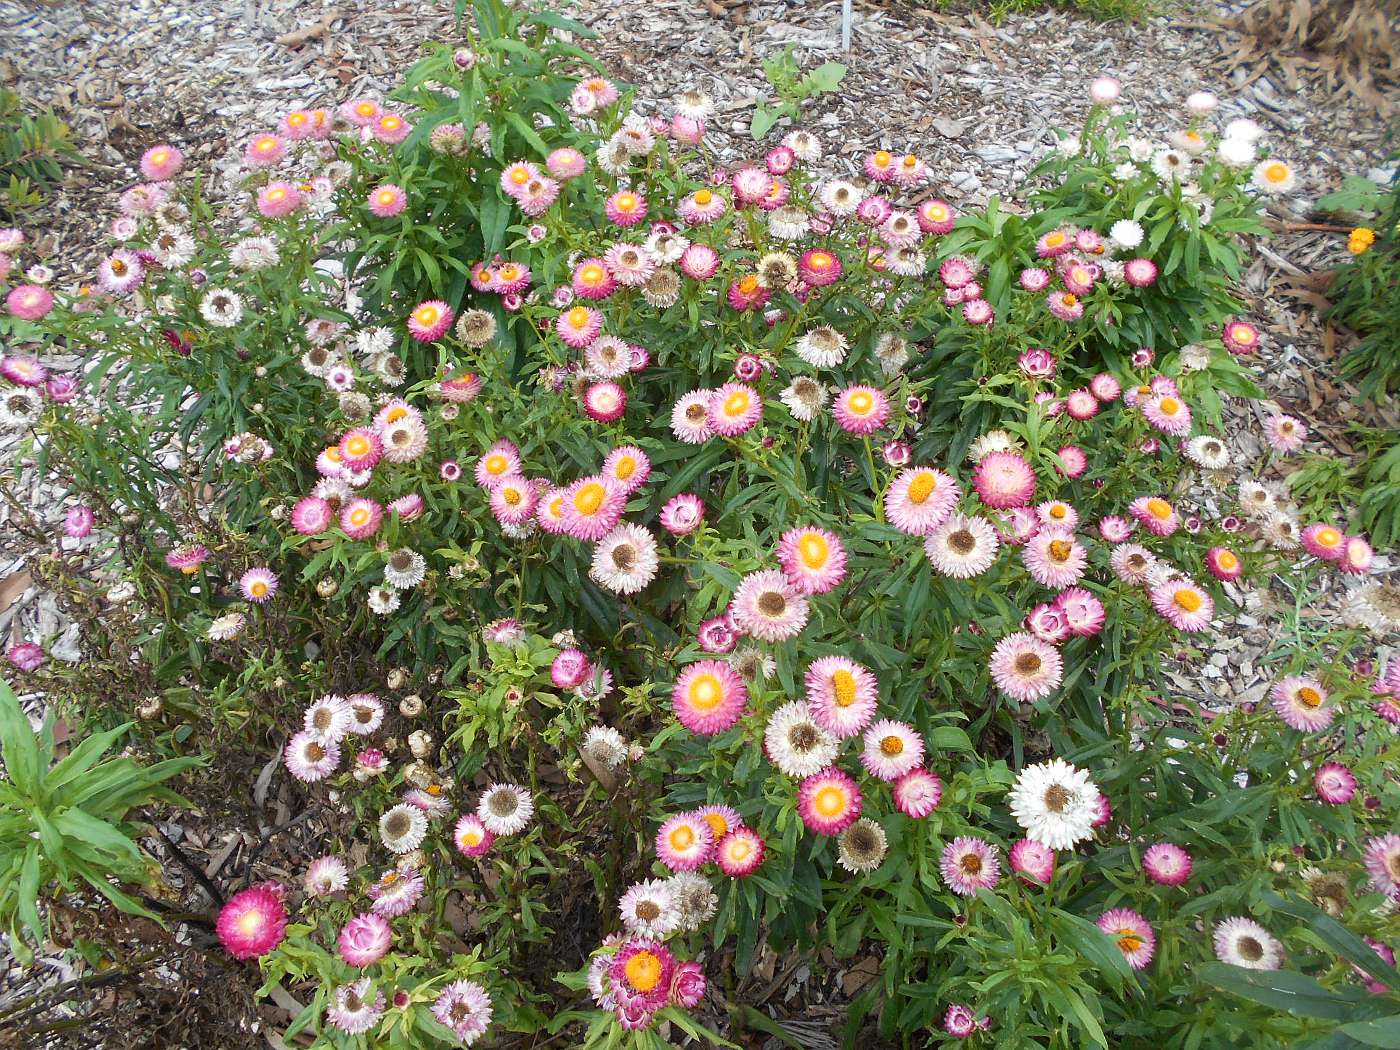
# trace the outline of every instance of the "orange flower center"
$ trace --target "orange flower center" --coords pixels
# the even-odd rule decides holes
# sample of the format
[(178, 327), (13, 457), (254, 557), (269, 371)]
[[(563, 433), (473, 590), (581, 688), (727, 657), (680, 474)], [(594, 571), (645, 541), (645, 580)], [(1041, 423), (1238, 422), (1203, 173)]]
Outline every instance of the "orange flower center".
[(857, 684), (854, 675), (849, 671), (843, 668), (834, 672), (832, 676), (832, 683), (836, 701), (839, 706), (848, 707), (856, 701)]
[(1194, 613), (1202, 607), (1203, 602), (1201, 596), (1193, 590), (1183, 588), (1176, 591), (1172, 599), (1178, 607), (1188, 612)]
[(713, 710), (720, 704), (724, 696), (724, 690), (721, 682), (713, 675), (705, 674), (698, 677), (689, 685), (689, 701), (694, 708), (703, 711)]

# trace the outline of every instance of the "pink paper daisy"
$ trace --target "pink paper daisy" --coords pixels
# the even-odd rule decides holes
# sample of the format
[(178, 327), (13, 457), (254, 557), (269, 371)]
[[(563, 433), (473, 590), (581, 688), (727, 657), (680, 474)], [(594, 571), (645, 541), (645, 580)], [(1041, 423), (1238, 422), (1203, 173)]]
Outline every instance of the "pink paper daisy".
[(1329, 697), (1327, 692), (1315, 678), (1304, 676), (1288, 676), (1276, 683), (1270, 692), (1270, 701), (1280, 718), (1291, 727), (1302, 732), (1316, 732), (1328, 728), (1336, 716), (1336, 706), (1328, 703)]
[(940, 856), (940, 870), (950, 889), (959, 896), (974, 896), (979, 889), (990, 889), (996, 885), (1000, 875), (1000, 863), (996, 848), (982, 839), (964, 836), (955, 838), (945, 846)]
[(415, 307), (409, 316), (407, 324), (410, 334), (415, 340), (422, 342), (433, 342), (441, 338), (450, 328), (455, 314), (446, 302), (438, 300), (428, 300)]
[(1155, 952), (1155, 937), (1151, 925), (1139, 914), (1129, 909), (1119, 908), (1102, 913), (1097, 923), (1100, 929), (1114, 938), (1119, 949), (1132, 969), (1143, 969), (1149, 964)]
[(814, 721), (837, 738), (851, 737), (865, 729), (874, 715), (878, 701), (877, 679), (867, 668), (843, 656), (820, 657), (810, 664), (804, 676), (807, 703)]
[(924, 741), (914, 728), (905, 723), (889, 720), (881, 720), (872, 724), (865, 732), (861, 760), (868, 773), (882, 780), (894, 781), (921, 766), (924, 752)]
[(888, 421), (891, 413), (889, 400), (881, 390), (868, 386), (858, 385), (844, 389), (837, 394), (832, 407), (833, 416), (842, 428), (852, 434), (867, 435), (879, 429)]
[(853, 779), (838, 767), (832, 766), (804, 780), (798, 789), (798, 812), (807, 827), (816, 833), (829, 836), (838, 834), (859, 818), (862, 807), (861, 792)]
[(763, 838), (751, 829), (739, 824), (720, 839), (715, 846), (715, 859), (722, 872), (733, 877), (745, 877), (757, 870), (764, 858), (765, 846)]
[(287, 916), (280, 889), (273, 884), (254, 886), (241, 891), (229, 899), (220, 910), (216, 924), (216, 931), (223, 946), (236, 959), (244, 961), (264, 956), (277, 947), (285, 936)]
[(692, 812), (686, 812), (669, 817), (659, 828), (655, 841), (658, 858), (673, 871), (693, 871), (712, 859), (715, 843), (713, 829), (705, 819)]
[(913, 818), (922, 819), (937, 808), (942, 796), (942, 784), (937, 775), (921, 767), (917, 767), (900, 776), (892, 785), (892, 798), (898, 811)]
[(1142, 861), (1144, 870), (1150, 880), (1160, 885), (1175, 886), (1183, 885), (1191, 876), (1193, 865), (1192, 858), (1187, 851), (1170, 842), (1161, 842), (1148, 847), (1143, 854)]
[(778, 545), (778, 561), (783, 573), (795, 589), (804, 594), (827, 593), (839, 585), (846, 575), (846, 552), (838, 536), (825, 529), (810, 527), (791, 530), (783, 534)]
[(1052, 646), (1026, 632), (1016, 632), (1001, 639), (993, 650), (989, 663), (989, 671), (997, 687), (1012, 699), (1025, 703), (1048, 696), (1060, 683), (1063, 671), (1063, 661), (1058, 651)]
[(744, 433), (758, 423), (762, 416), (763, 402), (757, 390), (745, 384), (730, 382), (720, 387), (710, 396), (707, 406), (707, 420), (709, 429), (722, 436), (731, 437)]
[(742, 677), (724, 661), (702, 660), (687, 666), (678, 676), (672, 692), (672, 706), (678, 719), (693, 733), (709, 736), (723, 732), (737, 723), (748, 704), (748, 691)]
[(1215, 606), (1209, 594), (1189, 580), (1178, 578), (1159, 583), (1149, 589), (1149, 599), (1158, 613), (1179, 630), (1191, 632), (1208, 630)]
[(1015, 452), (1002, 451), (988, 453), (978, 463), (974, 472), (973, 483), (980, 499), (985, 505), (994, 509), (1003, 509), (1029, 505), (1035, 496), (1036, 478), (1034, 472), (1023, 456)]
[(1021, 839), (1014, 844), (1009, 853), (1009, 861), (1011, 869), (1023, 877), (1022, 881), (1031, 884), (1031, 880), (1041, 884), (1048, 884), (1053, 877), (1056, 867), (1056, 854), (1052, 849), (1039, 842), (1028, 839)]
[(1334, 762), (1320, 764), (1314, 775), (1314, 783), (1319, 799), (1330, 805), (1346, 805), (1353, 799), (1357, 791), (1357, 779), (1347, 766)]
[(277, 576), (266, 567), (256, 567), (248, 569), (240, 578), (239, 583), (240, 591), (247, 600), (259, 604), (269, 601), (277, 593), (279, 582)]

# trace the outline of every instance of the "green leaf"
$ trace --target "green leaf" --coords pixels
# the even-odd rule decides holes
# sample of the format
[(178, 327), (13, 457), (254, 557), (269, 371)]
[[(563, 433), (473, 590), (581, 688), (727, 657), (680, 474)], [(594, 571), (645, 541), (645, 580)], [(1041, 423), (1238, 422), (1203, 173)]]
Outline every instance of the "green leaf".
[(809, 93), (823, 93), (835, 91), (849, 71), (845, 65), (835, 62), (826, 62), (806, 75), (805, 81), (809, 88)]
[(1382, 1047), (1391, 1050), (1400, 1050), (1400, 1014), (1371, 1021), (1360, 1021), (1341, 1025), (1339, 1032), (1368, 1046)]
[(1340, 1021), (1351, 1017), (1354, 1009), (1366, 997), (1354, 990), (1331, 991), (1310, 977), (1291, 971), (1256, 971), (1221, 963), (1210, 963), (1198, 968), (1197, 973), (1208, 983), (1224, 991), (1296, 1016), (1322, 1018)]

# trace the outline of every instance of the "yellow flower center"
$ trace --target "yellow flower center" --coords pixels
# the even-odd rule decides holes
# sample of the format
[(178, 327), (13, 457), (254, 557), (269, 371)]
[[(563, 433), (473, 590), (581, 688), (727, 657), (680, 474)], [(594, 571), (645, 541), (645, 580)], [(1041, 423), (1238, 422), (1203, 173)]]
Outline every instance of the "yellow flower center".
[(688, 692), (688, 698), (691, 706), (701, 711), (707, 711), (712, 710), (720, 704), (724, 695), (723, 685), (718, 678), (710, 674), (703, 674), (695, 679), (690, 685)]
[(1193, 613), (1199, 610), (1203, 604), (1201, 596), (1193, 590), (1182, 588), (1175, 592), (1173, 600), (1177, 606), (1187, 612)]
[(849, 671), (843, 668), (835, 671), (832, 676), (833, 690), (837, 704), (842, 707), (848, 707), (856, 701), (857, 686), (855, 676)]
[(363, 456), (369, 453), (371, 447), (368, 438), (362, 435), (357, 435), (347, 440), (346, 444), (347, 450), (351, 456), (358, 458)]
[(721, 813), (712, 812), (705, 815), (703, 819), (708, 823), (712, 830), (717, 841), (725, 836), (729, 830), (729, 826), (727, 821)]
[(1068, 560), (1072, 552), (1072, 545), (1068, 540), (1058, 539), (1051, 542), (1048, 549), (1051, 556), (1054, 560), (1062, 562)]
[(439, 308), (429, 305), (418, 308), (414, 315), (419, 324), (426, 326), (432, 326), (438, 322), (440, 315)]
[(1287, 166), (1281, 162), (1275, 162), (1266, 166), (1264, 170), (1265, 177), (1269, 182), (1276, 183), (1280, 183), (1286, 181), (1289, 174), (1289, 170)]
[(627, 212), (635, 210), (638, 204), (638, 199), (634, 194), (628, 193), (623, 193), (618, 195), (614, 202), (615, 208), (620, 211)]
[(731, 862), (741, 864), (745, 862), (753, 855), (754, 849), (752, 842), (744, 838), (737, 838), (725, 845), (725, 855)]
[(1335, 547), (1340, 545), (1343, 539), (1342, 534), (1336, 529), (1329, 527), (1324, 527), (1316, 532), (1315, 539), (1318, 544), (1325, 547)]
[(1239, 560), (1236, 555), (1229, 551), (1221, 551), (1217, 557), (1217, 564), (1222, 570), (1231, 571), (1239, 565)]
[(397, 198), (397, 194), (392, 190), (382, 190), (378, 195), (378, 202), (382, 205), (387, 206), (393, 203)]
[(276, 149), (277, 141), (273, 138), (269, 137), (258, 140), (256, 148), (259, 152), (265, 153), (270, 152)]
[(1055, 231), (1047, 235), (1045, 242), (1049, 247), (1057, 247), (1065, 243), (1066, 237), (1061, 231)]
[(1132, 953), (1138, 951), (1144, 944), (1143, 940), (1133, 930), (1120, 930), (1119, 933), (1118, 945), (1124, 953)]
[(359, 507), (352, 511), (350, 517), (351, 523), (356, 526), (362, 526), (368, 523), (371, 515), (367, 508)]
[(249, 589), (251, 594), (255, 597), (264, 597), (268, 592), (268, 586), (266, 582), (261, 580), (257, 580), (252, 583)]
[(363, 101), (356, 106), (355, 110), (358, 115), (367, 117), (372, 116), (377, 112), (377, 107), (373, 102)]
[(506, 486), (503, 490), (503, 500), (510, 506), (517, 506), (522, 502), (523, 497), (519, 490), (513, 486)]
[(948, 209), (941, 205), (933, 205), (926, 210), (928, 215), (934, 222), (942, 221), (948, 217)]
[(1317, 690), (1309, 686), (1304, 686), (1298, 689), (1297, 696), (1300, 702), (1310, 708), (1316, 708), (1320, 706), (1323, 698)]
[(582, 486), (575, 494), (573, 502), (576, 510), (581, 514), (590, 515), (597, 513), (601, 506), (606, 495), (606, 490), (602, 484), (595, 482), (591, 482)]
[(549, 501), (547, 509), (550, 516), (556, 520), (562, 518), (564, 502), (563, 496), (557, 496)]
[(282, 187), (277, 187), (268, 191), (267, 196), (268, 201), (278, 202), (284, 199), (287, 195), (286, 189)]
[(925, 472), (917, 475), (910, 484), (908, 491), (908, 498), (911, 503), (922, 505), (932, 494), (937, 486), (937, 477), (930, 472)]
[(459, 838), (461, 842), (470, 848), (479, 845), (482, 840), (482, 836), (479, 831), (473, 828), (469, 828), (460, 834)]
[(827, 818), (832, 818), (841, 814), (846, 809), (847, 801), (845, 790), (837, 786), (831, 785), (820, 789), (813, 798), (813, 806), (820, 815)]
[(580, 281), (587, 286), (597, 286), (606, 282), (606, 270), (598, 264), (590, 264), (583, 267), (580, 272)]
[(1158, 520), (1166, 520), (1170, 518), (1173, 512), (1170, 504), (1165, 500), (1158, 498), (1154, 498), (1147, 501), (1146, 508), (1148, 513)]
[(179, 570), (186, 575), (194, 575), (198, 570), (199, 566), (184, 566)]
[(807, 533), (802, 539), (799, 545), (801, 559), (808, 568), (819, 569), (827, 563), (830, 552), (829, 544), (820, 534), (812, 533)]
[(125, 275), (128, 269), (127, 265), (122, 259), (112, 259), (110, 263), (110, 267), (113, 274), (119, 277)]
[(250, 910), (239, 917), (237, 924), (239, 931), (246, 936), (251, 936), (260, 931), (263, 925), (263, 917), (258, 911)]
[(624, 966), (625, 977), (633, 988), (642, 993), (651, 992), (657, 985), (660, 979), (662, 970), (661, 962), (657, 955), (649, 951), (640, 951), (630, 957)]
[(906, 154), (903, 159), (903, 166), (907, 169), (914, 169), (918, 163), (918, 158), (912, 154)]
[(883, 168), (889, 166), (892, 160), (892, 155), (887, 151), (881, 150), (874, 153), (874, 162), (877, 167)]
[(1180, 404), (1176, 399), (1168, 397), (1163, 399), (1159, 404), (1159, 408), (1161, 412), (1167, 415), (1176, 415), (1180, 409)]
[(1062, 304), (1068, 307), (1076, 305), (1078, 301), (1077, 296), (1071, 293), (1066, 293), (1061, 296)]
[(307, 123), (308, 116), (302, 112), (297, 111), (288, 114), (286, 121), (289, 126), (296, 127), (300, 127)]
[(404, 418), (407, 416), (407, 409), (402, 406), (395, 406), (386, 413), (385, 418), (387, 423), (392, 423)]
[(739, 416), (749, 409), (751, 402), (750, 395), (745, 391), (735, 391), (728, 396), (724, 403), (724, 412), (730, 416)]
[(707, 206), (713, 199), (713, 195), (710, 190), (701, 188), (694, 195), (694, 199), (695, 203), (701, 206)]
[(505, 473), (509, 466), (509, 461), (507, 457), (498, 453), (487, 457), (485, 464), (486, 473), (496, 476)]
[(1063, 520), (1067, 515), (1067, 508), (1061, 504), (1053, 504), (1048, 512), (1050, 516), (1058, 520)]
[(893, 735), (888, 735), (881, 740), (880, 745), (880, 750), (884, 755), (893, 757), (902, 754), (904, 750), (904, 742), (899, 736)]
[(637, 470), (637, 462), (631, 455), (620, 458), (615, 467), (614, 474), (620, 480), (626, 480), (632, 476)]
[(1255, 341), (1256, 335), (1254, 331), (1250, 326), (1244, 325), (1236, 325), (1231, 327), (1231, 337), (1233, 341), (1244, 344), (1248, 344)]
[(515, 264), (511, 263), (507, 263), (500, 269), (499, 274), (500, 279), (504, 281), (509, 282), (516, 280), (520, 274), (519, 267)]
[(818, 251), (812, 253), (808, 260), (808, 265), (810, 269), (816, 270), (820, 271), (830, 269), (834, 262), (834, 257), (826, 252)]
[(572, 308), (567, 315), (567, 321), (570, 326), (577, 330), (583, 330), (588, 326), (590, 319), (590, 313), (587, 308), (581, 306)]
[(381, 119), (380, 124), (381, 128), (389, 130), (398, 130), (402, 125), (402, 120), (396, 116), (390, 115)]
[(857, 391), (848, 398), (848, 407), (856, 414), (863, 415), (872, 411), (875, 405), (875, 398), (867, 391)]
[(750, 295), (754, 293), (759, 286), (759, 278), (755, 275), (745, 275), (739, 282), (739, 288), (742, 293), (746, 295)]
[(688, 849), (694, 845), (696, 836), (692, 828), (685, 825), (680, 825), (669, 832), (668, 841), (671, 847), (679, 851)]
[(169, 160), (170, 155), (168, 151), (162, 149), (156, 151), (151, 154), (151, 159), (152, 163), (158, 166), (163, 165)]

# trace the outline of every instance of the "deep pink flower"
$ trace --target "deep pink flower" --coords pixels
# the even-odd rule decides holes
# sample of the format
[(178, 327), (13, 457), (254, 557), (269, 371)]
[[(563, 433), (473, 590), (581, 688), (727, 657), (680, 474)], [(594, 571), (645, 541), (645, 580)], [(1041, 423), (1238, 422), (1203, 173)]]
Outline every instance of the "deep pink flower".
[(242, 961), (264, 956), (277, 947), (284, 938), (287, 916), (280, 889), (274, 882), (248, 888), (231, 897), (220, 911), (216, 924), (216, 931), (223, 946), (234, 958)]

